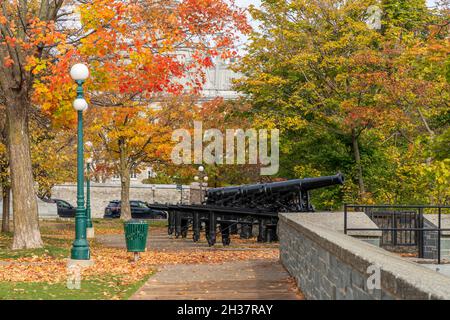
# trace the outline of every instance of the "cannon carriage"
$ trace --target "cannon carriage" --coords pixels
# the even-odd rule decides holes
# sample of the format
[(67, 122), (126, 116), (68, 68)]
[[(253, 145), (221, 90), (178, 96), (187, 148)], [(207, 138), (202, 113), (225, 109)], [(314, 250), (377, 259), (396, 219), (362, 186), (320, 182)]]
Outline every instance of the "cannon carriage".
[(296, 179), (286, 181), (227, 187), (208, 189), (206, 193), (206, 199), (202, 204), (184, 205), (165, 205), (157, 204), (149, 205), (154, 209), (168, 211), (168, 235), (186, 238), (191, 227), (193, 241), (199, 241), (202, 229), (204, 230), (208, 243), (211, 247), (216, 243), (217, 233), (220, 232), (223, 245), (229, 245), (231, 240), (230, 234), (240, 233), (241, 238), (250, 238), (253, 234), (254, 227), (257, 226), (257, 241), (262, 242), (278, 241), (276, 231), (279, 212), (311, 212), (315, 210), (310, 202), (309, 191), (316, 189), (344, 183), (344, 176), (339, 173), (335, 175), (314, 178)]

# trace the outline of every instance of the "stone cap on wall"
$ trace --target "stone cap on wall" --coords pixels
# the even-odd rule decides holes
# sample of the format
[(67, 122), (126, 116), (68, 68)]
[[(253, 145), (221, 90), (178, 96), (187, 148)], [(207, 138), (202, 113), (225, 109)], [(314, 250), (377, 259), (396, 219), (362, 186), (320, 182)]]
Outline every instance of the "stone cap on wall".
[[(175, 184), (149, 184), (137, 183), (133, 183), (129, 186), (132, 188), (138, 188), (149, 189), (156, 188), (157, 190), (164, 189), (177, 189), (177, 185)], [(97, 183), (91, 182), (91, 188), (93, 187), (106, 188), (121, 188), (121, 185), (116, 183)], [(74, 183), (64, 183), (66, 184), (55, 185), (54, 188), (74, 187), (78, 186)], [(189, 189), (192, 188), (188, 185), (182, 185), (183, 190), (184, 189)]]
[(320, 246), (343, 262), (350, 265), (363, 274), (367, 274), (367, 268), (374, 265), (380, 267), (381, 279), (381, 285), (383, 289), (391, 293), (396, 297), (402, 299), (450, 299), (450, 278), (413, 262), (411, 262), (403, 258), (385, 250), (344, 234), (338, 232), (319, 223), (311, 221), (311, 218), (304, 215), (292, 215), (288, 213), (279, 213), (280, 223), (285, 223), (306, 237)]
[[(321, 225), (322, 226), (341, 233), (344, 233), (344, 212), (294, 212), (292, 213), (285, 213), (294, 221), (305, 221)], [(357, 228), (378, 229), (377, 225), (363, 212), (349, 212), (347, 218), (347, 228)], [(349, 230), (347, 234), (352, 236), (361, 237), (382, 237), (382, 231), (372, 230), (374, 231), (353, 231)]]

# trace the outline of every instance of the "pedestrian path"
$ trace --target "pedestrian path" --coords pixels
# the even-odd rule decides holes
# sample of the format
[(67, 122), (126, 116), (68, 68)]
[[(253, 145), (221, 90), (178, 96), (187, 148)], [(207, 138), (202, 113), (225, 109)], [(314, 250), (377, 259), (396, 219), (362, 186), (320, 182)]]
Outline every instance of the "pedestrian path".
[[(260, 300), (295, 300), (303, 298), (296, 286), (294, 281), (277, 259), (258, 260), (254, 258), (258, 251), (276, 249), (279, 244), (262, 244), (252, 240), (232, 241), (232, 245), (224, 247), (220, 242), (214, 247), (209, 247), (205, 239), (198, 242), (193, 242), (191, 237), (176, 239), (168, 237), (166, 229), (158, 228), (153, 228), (149, 233), (147, 245), (147, 250), (178, 252), (204, 251), (206, 256), (213, 250), (222, 250), (239, 252), (248, 251), (249, 260), (224, 262), (220, 264), (201, 263), (197, 264), (171, 264), (158, 267), (158, 271), (130, 298), (134, 300), (206, 300), (222, 299), (239, 300), (251, 299)], [(104, 245), (117, 248), (125, 248), (125, 240), (122, 234), (100, 235), (95, 238)]]
[(222, 264), (174, 265), (165, 266), (132, 296), (131, 300), (214, 300), (218, 299), (241, 300), (297, 300), (302, 298), (296, 287), (294, 282), (278, 261), (269, 261), (254, 260), (248, 261), (231, 262)]

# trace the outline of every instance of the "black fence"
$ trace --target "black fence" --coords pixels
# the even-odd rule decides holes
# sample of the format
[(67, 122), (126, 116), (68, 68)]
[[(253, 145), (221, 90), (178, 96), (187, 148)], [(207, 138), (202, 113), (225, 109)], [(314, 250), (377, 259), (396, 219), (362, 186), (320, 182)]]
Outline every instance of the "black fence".
[[(444, 231), (450, 231), (450, 229), (442, 228), (442, 214), (450, 214), (450, 206), (436, 205), (372, 205), (344, 204), (344, 232), (346, 235), (348, 231), (381, 231), (382, 235), (380, 245), (383, 247), (413, 247), (417, 248), (418, 258), (424, 258), (424, 238), (426, 232), (433, 232), (437, 233), (437, 262), (441, 264), (441, 233)], [(378, 228), (348, 228), (348, 213), (356, 211), (363, 212), (376, 224)], [(437, 214), (437, 226), (429, 223), (425, 217), (428, 214)]]

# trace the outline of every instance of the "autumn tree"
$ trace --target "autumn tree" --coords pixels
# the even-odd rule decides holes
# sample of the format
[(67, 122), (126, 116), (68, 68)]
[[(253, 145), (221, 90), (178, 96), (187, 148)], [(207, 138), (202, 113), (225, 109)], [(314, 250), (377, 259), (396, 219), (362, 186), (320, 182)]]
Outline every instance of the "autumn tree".
[(30, 122), (30, 136), (33, 174), (36, 184), (36, 192), (38, 197), (42, 199), (47, 199), (51, 197), (51, 190), (54, 185), (72, 181), (76, 181), (76, 175), (73, 169), (73, 163), (76, 163), (76, 141), (71, 129), (67, 124), (59, 124), (52, 123), (50, 118), (44, 116), (40, 113), (34, 115)]
[[(247, 57), (243, 59), (242, 68), (246, 75), (246, 79), (240, 87), (255, 99), (255, 105), (269, 114), (277, 122), (279, 112), (284, 112), (283, 122), (289, 121), (288, 128), (309, 130), (308, 126), (314, 125), (314, 130), (325, 130), (347, 138), (352, 153), (360, 196), (364, 196), (366, 189), (364, 181), (360, 147), (360, 136), (366, 129), (377, 125), (388, 110), (377, 104), (374, 97), (379, 88), (371, 81), (381, 70), (382, 58), (376, 49), (380, 37), (377, 31), (369, 29), (364, 20), (364, 10), (370, 3), (360, 1), (340, 2), (324, 0), (310, 1), (283, 1), (264, 2), (262, 10), (254, 10), (254, 16), (264, 22), (260, 33), (256, 33)], [(258, 61), (266, 61), (258, 65)]]
[[(217, 150), (224, 154), (223, 163), (204, 164), (205, 170), (209, 177), (208, 184), (213, 187), (270, 181), (270, 177), (264, 177), (260, 175), (261, 164), (238, 164), (237, 161), (238, 144), (234, 133), (232, 138), (234, 146), (234, 150), (228, 150), (226, 145), (230, 137), (226, 135), (227, 130), (245, 130), (254, 128), (256, 120), (251, 111), (251, 104), (244, 99), (228, 100), (219, 97), (202, 103), (197, 111), (196, 120), (202, 122), (202, 127), (205, 132), (209, 129), (218, 129), (224, 135), (223, 150)], [(234, 152), (234, 160), (230, 162), (226, 160), (226, 153), (230, 152)], [(203, 144), (208, 145), (216, 142), (205, 136)], [(249, 148), (248, 141), (245, 141), (245, 151), (248, 155)], [(193, 175), (198, 175), (197, 168), (195, 168)]]
[(10, 214), (10, 187), (9, 168), (9, 164), (6, 145), (7, 143), (6, 131), (7, 133), (6, 124), (6, 119), (4, 107), (0, 105), (0, 186), (2, 193), (2, 201), (3, 205), (2, 210), (2, 221), (1, 232), (9, 232), (10, 230), (9, 226)]
[[(244, 15), (231, 4), (220, 0), (198, 1), (194, 0), (158, 2), (149, 0), (141, 1), (116, 1), (96, 0), (87, 2), (83, 1), (12, 0), (2, 2), (0, 17), (0, 96), (4, 97), (8, 122), (8, 138), (15, 231), (12, 249), (33, 248), (42, 246), (39, 229), (30, 151), (29, 114), (37, 105), (42, 112), (64, 121), (73, 122), (74, 116), (70, 106), (74, 96), (74, 85), (68, 75), (70, 65), (82, 59), (91, 65), (92, 78), (88, 85), (92, 92), (107, 94), (130, 94), (148, 98), (155, 92), (180, 90), (184, 86), (172, 80), (190, 72), (192, 80), (189, 84), (197, 88), (202, 84), (202, 73), (195, 67), (210, 64), (209, 56), (217, 54), (217, 49), (228, 48), (235, 38), (234, 30), (247, 28)], [(177, 55), (176, 49), (189, 48), (192, 54), (188, 57)]]
[[(224, 57), (233, 56), (233, 44), (239, 31), (245, 32), (248, 28), (243, 13), (232, 4), (228, 4), (222, 1), (213, 0), (204, 2), (200, 1), (167, 2), (163, 5), (149, 1), (136, 3), (128, 6), (121, 6), (107, 2), (101, 7), (88, 4), (80, 7), (86, 31), (96, 27), (97, 22), (91, 18), (105, 15), (109, 18), (108, 25), (82, 41), (79, 52), (90, 64), (92, 75), (89, 85), (91, 93), (90, 100), (92, 106), (97, 109), (92, 112), (92, 128), (98, 138), (120, 177), (122, 186), (122, 219), (130, 218), (129, 198), (130, 173), (140, 168), (143, 163), (153, 163), (167, 160), (164, 156), (169, 149), (171, 131), (176, 119), (183, 119), (183, 114), (172, 109), (168, 109), (162, 104), (156, 107), (154, 101), (165, 100), (172, 95), (196, 93), (200, 90), (205, 80), (205, 68), (212, 67), (212, 58), (218, 55)], [(118, 37), (118, 31), (123, 35)]]
[[(225, 100), (220, 97), (205, 101), (199, 96), (194, 95), (177, 98), (167, 99), (161, 104), (161, 110), (168, 110), (166, 114), (162, 117), (172, 130), (180, 129), (187, 130), (193, 138), (194, 134), (194, 121), (202, 122), (203, 140), (204, 146), (214, 143), (206, 135), (207, 129), (218, 129), (225, 135), (228, 129), (234, 130), (241, 129), (246, 130), (252, 127), (252, 122), (249, 112), (250, 105), (244, 101), (236, 100)], [(236, 184), (252, 183), (261, 180), (259, 174), (260, 166), (257, 164), (236, 164), (236, 157), (233, 163), (203, 164), (209, 177), (209, 185), (215, 187)], [(194, 176), (198, 175), (198, 164), (194, 164), (194, 153), (191, 152), (190, 164), (176, 164), (171, 161), (160, 161), (152, 164), (154, 171), (158, 173), (153, 177), (145, 180), (145, 183), (190, 183), (194, 181)], [(225, 142), (223, 143), (224, 151), (225, 152)], [(238, 145), (235, 143), (235, 150)]]
[(91, 141), (96, 144), (101, 144), (105, 151), (104, 155), (110, 161), (114, 168), (116, 173), (120, 176), (121, 188), (121, 218), (126, 220), (131, 218), (131, 211), (129, 202), (130, 184), (130, 177), (131, 173), (141, 170), (143, 165), (158, 161), (167, 161), (167, 157), (163, 157), (169, 153), (165, 150), (170, 144), (171, 131), (167, 124), (163, 124), (157, 120), (156, 112), (147, 106), (143, 107), (135, 106), (130, 107), (110, 108), (100, 109), (96, 110), (96, 117), (90, 129), (95, 133), (92, 137)]
[[(282, 130), (281, 175), (294, 176), (326, 174), (342, 170), (349, 177), (344, 188), (348, 201), (373, 201), (373, 197), (384, 200), (386, 193), (394, 193), (396, 188), (383, 183), (390, 178), (390, 170), (395, 170), (392, 147), (402, 154), (421, 134), (416, 125), (429, 133), (433, 123), (441, 131), (445, 129), (443, 109), (448, 105), (448, 85), (445, 81), (445, 61), (448, 56), (448, 39), (445, 18), (435, 19), (440, 15), (445, 16), (445, 11), (434, 12), (427, 8), (424, 1), (384, 1), (380, 3), (359, 1), (297, 0), (281, 1), (263, 1), (261, 9), (252, 9), (252, 16), (260, 22), (260, 28), (252, 33), (248, 53), (238, 68), (246, 75), (237, 87), (250, 96), (249, 100), (263, 125), (275, 125)], [(378, 5), (382, 11), (382, 28), (376, 31), (367, 25), (367, 10), (370, 5)], [(337, 199), (343, 195), (328, 194), (327, 206), (337, 204), (329, 199)]]

